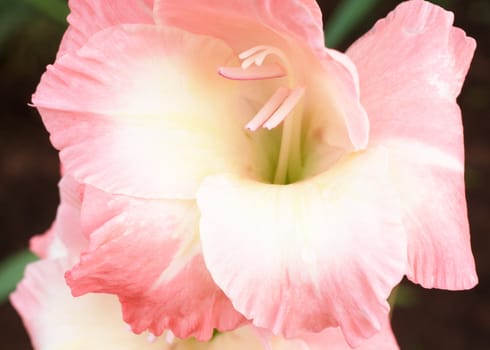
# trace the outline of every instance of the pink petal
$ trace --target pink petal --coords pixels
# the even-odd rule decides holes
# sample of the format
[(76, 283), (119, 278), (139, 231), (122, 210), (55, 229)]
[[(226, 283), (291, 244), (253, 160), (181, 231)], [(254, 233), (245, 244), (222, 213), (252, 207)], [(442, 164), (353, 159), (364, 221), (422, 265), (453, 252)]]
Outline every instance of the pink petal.
[(242, 316), (234, 310), (230, 302), (213, 282), (203, 263), (201, 254), (197, 229), (197, 219), (198, 213), (192, 201), (143, 200), (124, 196), (116, 196), (88, 187), (85, 193), (82, 209), (83, 230), (90, 233), (90, 247), (81, 257), (80, 263), (67, 273), (66, 277), (74, 295), (80, 295), (91, 292), (117, 294), (123, 306), (123, 314), (125, 321), (131, 325), (134, 332), (139, 333), (147, 329), (158, 336), (168, 327), (177, 337), (184, 338), (193, 336), (201, 340), (207, 340), (212, 336), (214, 328), (223, 331), (236, 328), (243, 320)]
[(153, 24), (153, 4), (154, 0), (127, 0), (123, 1), (117, 0), (69, 0), (70, 14), (67, 19), (70, 25), (64, 36), (57, 55), (58, 58), (68, 53), (73, 53), (85, 44), (91, 36), (100, 31), (115, 25), (124, 24)]
[[(224, 40), (238, 52), (248, 49), (253, 46), (263, 44), (260, 40), (269, 41), (269, 38), (281, 36), (289, 41), (292, 37), (299, 43), (306, 43), (315, 50), (323, 50), (324, 44), (322, 17), (321, 11), (315, 0), (294, 0), (290, 1), (276, 0), (254, 0), (250, 1), (234, 0), (205, 0), (201, 1), (187, 0), (161, 0), (155, 2), (155, 21), (160, 24), (173, 25), (192, 32), (211, 36)], [(273, 45), (272, 41), (266, 44)]]
[(44, 75), (32, 101), (40, 111), (54, 146), (61, 150), (60, 155), (66, 170), (78, 181), (114, 193), (150, 198), (193, 198), (203, 176), (224, 171), (250, 172), (254, 167), (248, 154), (250, 140), (242, 130), (248, 118), (235, 105), (235, 83), (219, 76), (216, 70), (232, 53), (222, 42), (206, 37), (199, 37), (176, 29), (142, 25), (126, 25), (109, 28), (93, 36), (86, 45), (75, 54), (63, 55)]
[(406, 242), (399, 216), (398, 199), (389, 182), (386, 154), (380, 150), (361, 153), (341, 160), (327, 172), (309, 180), (285, 186), (263, 184), (230, 176), (215, 176), (207, 178), (200, 189), (197, 199), (201, 214), (201, 238), (205, 262), (214, 280), (232, 301), (235, 308), (252, 321), (255, 326), (269, 329), (275, 334), (294, 336), (303, 331), (319, 332), (325, 328), (340, 326), (349, 344), (356, 345), (379, 330), (389, 308), (386, 300), (391, 290), (400, 280), (406, 270)]
[(80, 220), (81, 198), (83, 190), (83, 186), (81, 185), (70, 176), (65, 174), (58, 185), (60, 193), (60, 205), (59, 205), (55, 222), (53, 229), (56, 231), (56, 234), (68, 251), (70, 256), (77, 257), (82, 251), (86, 249), (88, 244), (86, 238), (83, 236), (80, 225)]
[(27, 268), (24, 278), (10, 298), (13, 305), (20, 314), (29, 334), (34, 347), (38, 350), (51, 349), (67, 349), (74, 350), (91, 349), (146, 350), (167, 349), (167, 344), (163, 338), (149, 344), (146, 335), (137, 336), (127, 330), (127, 326), (121, 319), (119, 302), (114, 296), (104, 295), (90, 295), (74, 298), (70, 294), (69, 289), (64, 282), (63, 274), (69, 264), (68, 259), (49, 259), (30, 264)]
[[(318, 144), (318, 135), (319, 131), (330, 146), (339, 147), (349, 151), (356, 151), (364, 149), (368, 145), (369, 125), (368, 116), (360, 102), (359, 80), (355, 66), (348, 56), (334, 50), (324, 50), (317, 63), (308, 63), (309, 68), (319, 63), (321, 67), (321, 73), (312, 71), (307, 74), (309, 81), (307, 93), (312, 107), (306, 114), (311, 118), (309, 129), (312, 134), (306, 136), (305, 140), (313, 140), (313, 144)], [(325, 148), (325, 153), (321, 157), (328, 157), (329, 149)]]
[(42, 258), (48, 256), (49, 252), (49, 248), (52, 243), (55, 237), (55, 233), (51, 226), (47, 231), (42, 234), (37, 235), (32, 237), (29, 242), (29, 248), (33, 253)]
[(474, 287), (477, 280), (471, 249), (464, 188), (464, 156), (461, 114), (455, 99), (459, 93), (475, 49), (475, 41), (465, 36), (462, 30), (452, 27), (453, 14), (424, 1), (410, 1), (401, 4), (385, 19), (378, 22), (372, 30), (353, 45), (347, 52), (358, 68), (361, 84), (361, 100), (369, 115), (371, 124), (370, 144), (382, 144), (390, 150), (393, 180), (400, 194), (404, 220), (409, 242), (409, 270), (407, 274), (410, 279), (428, 288), (463, 289)]
[[(346, 342), (339, 328), (329, 328), (320, 333), (315, 334), (303, 335), (303, 338), (308, 347), (308, 350), (348, 350), (352, 349)], [(383, 323), (380, 331), (370, 338), (363, 341), (359, 347), (356, 347), (357, 350), (395, 350), (399, 349), (396, 339), (392, 331), (389, 318), (387, 317)]]
[(78, 256), (80, 252), (86, 248), (87, 242), (80, 229), (80, 208), (81, 204), (80, 200), (81, 190), (82, 186), (76, 182), (73, 178), (65, 174), (58, 184), (60, 195), (60, 203), (57, 210), (56, 218), (51, 227), (46, 233), (33, 237), (30, 242), (30, 249), (42, 258), (47, 258), (62, 257), (68, 254), (73, 257)]

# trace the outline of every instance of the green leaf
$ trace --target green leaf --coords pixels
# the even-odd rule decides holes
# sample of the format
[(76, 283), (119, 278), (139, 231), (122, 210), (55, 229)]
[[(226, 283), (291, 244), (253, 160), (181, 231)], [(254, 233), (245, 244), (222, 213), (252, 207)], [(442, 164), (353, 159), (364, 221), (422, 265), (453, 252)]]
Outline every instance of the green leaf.
[(16, 32), (18, 29), (28, 25), (41, 14), (43, 17), (47, 17), (64, 27), (67, 25), (66, 18), (69, 12), (69, 11), (66, 1), (60, 0), (0, 0), (0, 48), (2, 47), (12, 34)]
[(52, 19), (65, 26), (67, 25), (66, 17), (69, 13), (69, 9), (66, 1), (60, 0), (23, 0), (26, 4), (30, 5)]
[(28, 9), (24, 4), (17, 1), (5, 0), (0, 3), (0, 48), (13, 32), (26, 23), (28, 19), (30, 14)]
[(388, 301), (391, 306), (392, 310), (398, 307), (405, 308), (409, 308), (415, 305), (419, 302), (419, 298), (418, 291), (417, 287), (413, 285), (405, 283), (402, 283), (396, 287), (392, 290), (391, 294), (388, 299)]
[(325, 30), (326, 43), (328, 47), (338, 47), (350, 32), (355, 29), (371, 11), (380, 0), (343, 0), (335, 10), (333, 14), (327, 22)]
[(26, 249), (15, 254), (7, 258), (0, 263), (0, 302), (5, 302), (8, 296), (15, 288), (18, 283), (22, 278), (24, 273), (25, 266), (30, 263), (37, 260), (39, 258)]

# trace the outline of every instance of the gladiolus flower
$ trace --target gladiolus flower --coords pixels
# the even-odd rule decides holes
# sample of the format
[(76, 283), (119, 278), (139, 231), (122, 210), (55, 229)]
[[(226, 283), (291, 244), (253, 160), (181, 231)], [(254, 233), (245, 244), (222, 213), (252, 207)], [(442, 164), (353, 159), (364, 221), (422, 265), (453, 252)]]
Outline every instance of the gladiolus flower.
[(463, 147), (461, 117), (456, 101), (475, 48), (475, 41), (453, 26), (453, 14), (422, 0), (405, 1), (344, 53), (324, 48), (320, 9), (314, 0), (199, 1), (183, 0), (130, 1), (72, 0), (70, 23), (55, 64), (48, 68), (33, 98), (68, 174), (82, 184), (81, 229), (89, 244), (66, 277), (74, 296), (96, 291), (118, 295), (125, 319), (136, 333), (148, 330), (158, 336), (168, 329), (181, 338), (210, 339), (214, 329), (230, 331), (247, 322), (288, 338), (339, 326), (350, 345), (355, 346), (381, 329), (389, 310), (387, 296), (404, 275), (427, 288), (470, 289), (477, 281), (470, 244), (463, 181)]

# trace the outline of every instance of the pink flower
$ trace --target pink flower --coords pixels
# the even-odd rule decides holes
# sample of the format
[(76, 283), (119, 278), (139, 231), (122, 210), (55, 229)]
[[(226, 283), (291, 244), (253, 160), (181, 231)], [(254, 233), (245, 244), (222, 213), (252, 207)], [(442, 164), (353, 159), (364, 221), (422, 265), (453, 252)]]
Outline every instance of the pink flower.
[(210, 339), (214, 328), (226, 332), (246, 323), (289, 337), (339, 326), (350, 345), (355, 346), (381, 329), (389, 310), (387, 296), (404, 275), (427, 288), (466, 289), (477, 283), (469, 236), (464, 193), (462, 128), (460, 112), (456, 101), (476, 44), (452, 24), (453, 15), (427, 2), (416, 0), (403, 3), (344, 53), (324, 48), (321, 15), (315, 0), (305, 0), (116, 1), (71, 0), (70, 23), (55, 64), (47, 69), (33, 98), (68, 173), (83, 185), (80, 222), (88, 244), (77, 265), (65, 275), (74, 295), (96, 292), (118, 295), (125, 319), (137, 334), (146, 330), (158, 335), (169, 329), (181, 338)]
[[(287, 340), (251, 326), (242, 327), (230, 332), (221, 333), (208, 342), (199, 342), (192, 339), (178, 339), (168, 330), (159, 338), (149, 332), (135, 336), (121, 318), (118, 300), (114, 295), (91, 294), (74, 298), (63, 278), (64, 271), (71, 268), (78, 255), (77, 250), (83, 249), (86, 242), (80, 231), (80, 203), (79, 199), (80, 187), (71, 177), (65, 176), (60, 183), (61, 202), (54, 225), (46, 234), (34, 237), (32, 247), (43, 259), (28, 266), (24, 278), (11, 297), (11, 302), (21, 315), (36, 350), (69, 349), (78, 350), (88, 349), (147, 350), (155, 349), (164, 350), (220, 350), (224, 349), (263, 350), (322, 350), (326, 348), (334, 350), (345, 350), (350, 348), (345, 341), (340, 329), (330, 329), (317, 334), (306, 334), (301, 338)], [(361, 350), (377, 350), (398, 348), (388, 322), (384, 322), (381, 332), (362, 344)]]

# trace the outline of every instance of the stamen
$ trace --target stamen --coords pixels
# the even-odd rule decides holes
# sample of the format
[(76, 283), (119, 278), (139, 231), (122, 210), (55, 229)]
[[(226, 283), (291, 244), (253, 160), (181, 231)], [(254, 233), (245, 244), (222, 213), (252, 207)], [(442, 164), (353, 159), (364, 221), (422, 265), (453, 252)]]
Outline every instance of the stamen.
[(250, 131), (254, 131), (263, 125), (284, 102), (287, 98), (290, 92), (289, 88), (280, 87), (266, 103), (246, 126)]
[(263, 126), (270, 130), (274, 128), (282, 122), (294, 108), (300, 99), (303, 95), (305, 91), (305, 87), (295, 87), (279, 108), (275, 112), (265, 123)]
[(272, 64), (263, 66), (253, 66), (245, 70), (240, 67), (222, 67), (218, 68), (218, 73), (222, 76), (228, 79), (235, 80), (258, 80), (276, 78), (284, 77), (286, 75), (286, 71), (284, 69), (281, 65), (277, 63)]

